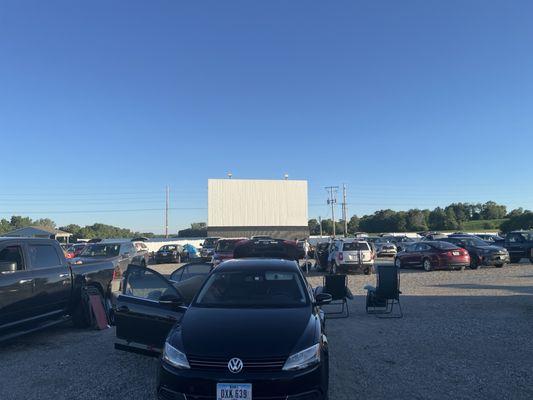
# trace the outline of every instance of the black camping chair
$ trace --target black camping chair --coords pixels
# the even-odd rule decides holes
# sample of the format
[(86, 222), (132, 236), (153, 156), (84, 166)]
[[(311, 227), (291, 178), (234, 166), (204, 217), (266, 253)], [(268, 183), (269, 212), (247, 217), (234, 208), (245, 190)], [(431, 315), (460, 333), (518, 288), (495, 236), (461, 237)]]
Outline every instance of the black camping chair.
[(329, 274), (324, 276), (323, 292), (330, 294), (332, 297), (332, 301), (329, 305), (340, 305), (342, 306), (340, 311), (324, 311), (327, 316), (337, 316), (335, 318), (345, 318), (349, 317), (349, 312), (347, 299), (352, 297), (348, 287), (348, 282), (347, 275), (340, 274), (336, 275), (331, 275)]
[[(377, 286), (375, 287), (368, 285), (364, 287), (367, 291), (366, 304), (366, 312), (369, 314), (386, 314), (381, 317), (396, 318), (402, 318), (403, 314), (400, 302), (400, 274), (399, 269), (395, 266), (382, 266), (377, 267)], [(393, 314), (394, 306), (396, 303), (398, 306), (399, 313)]]

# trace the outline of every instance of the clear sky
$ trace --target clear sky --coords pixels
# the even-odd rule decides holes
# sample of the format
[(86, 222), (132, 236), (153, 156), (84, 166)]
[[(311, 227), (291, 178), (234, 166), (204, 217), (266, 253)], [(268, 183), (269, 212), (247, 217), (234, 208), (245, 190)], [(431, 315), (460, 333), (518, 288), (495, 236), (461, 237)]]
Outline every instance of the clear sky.
[(384, 208), (434, 207), (456, 201), (498, 201), (511, 207), (533, 208), (533, 2), (528, 0), (362, 1), (237, 0), (189, 1), (45, 1), (3, 0), (0, 4), (0, 125), (1, 161), (0, 218), (17, 214), (53, 218), (58, 224), (103, 222), (139, 230), (162, 231), (165, 184), (171, 185), (171, 231), (207, 218), (207, 178), (224, 176), (230, 170), (238, 178), (280, 178), (287, 172), (294, 179), (309, 179), (309, 217), (328, 216), (324, 186), (348, 184), (349, 213), (360, 215)]

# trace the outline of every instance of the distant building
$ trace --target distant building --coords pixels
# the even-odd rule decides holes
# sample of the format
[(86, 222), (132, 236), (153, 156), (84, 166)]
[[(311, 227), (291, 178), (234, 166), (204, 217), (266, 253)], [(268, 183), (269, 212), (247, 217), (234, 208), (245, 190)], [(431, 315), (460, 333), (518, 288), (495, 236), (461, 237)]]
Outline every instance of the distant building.
[(28, 227), (20, 228), (10, 232), (6, 233), (1, 236), (10, 237), (27, 237), (40, 238), (55, 239), (61, 242), (68, 242), (72, 234), (58, 229), (40, 226), (30, 226)]
[(208, 236), (223, 237), (239, 237), (268, 236), (285, 239), (302, 239), (309, 236), (308, 221), (308, 196), (307, 181), (299, 180), (252, 180), (230, 179), (208, 179)]

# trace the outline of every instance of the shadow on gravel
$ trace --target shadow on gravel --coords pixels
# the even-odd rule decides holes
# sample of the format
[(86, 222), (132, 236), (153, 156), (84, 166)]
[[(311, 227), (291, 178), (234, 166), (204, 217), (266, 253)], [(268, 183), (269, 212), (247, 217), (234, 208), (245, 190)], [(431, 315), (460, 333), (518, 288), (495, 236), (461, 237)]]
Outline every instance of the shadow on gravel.
[(451, 288), (465, 289), (480, 290), (490, 290), (501, 291), (514, 292), (518, 294), (526, 294), (533, 295), (533, 286), (523, 286), (501, 285), (475, 284), (440, 284), (438, 285), (434, 285), (431, 287), (435, 287), (444, 288), (442, 287)]
[(533, 399), (533, 342), (530, 338), (533, 324), (533, 297), (527, 295), (501, 296), (401, 296), (404, 319), (382, 319), (365, 313), (365, 296), (358, 296), (350, 303), (350, 317), (346, 319), (331, 319), (326, 322), (330, 349), (331, 385), (330, 399), (349, 400), (356, 398), (389, 399)]

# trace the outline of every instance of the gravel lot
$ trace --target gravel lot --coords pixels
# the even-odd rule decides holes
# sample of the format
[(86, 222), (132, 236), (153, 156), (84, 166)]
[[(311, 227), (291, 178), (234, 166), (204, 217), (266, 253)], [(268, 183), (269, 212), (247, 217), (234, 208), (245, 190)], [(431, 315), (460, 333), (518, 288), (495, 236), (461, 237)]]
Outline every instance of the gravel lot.
[[(335, 400), (352, 400), (358, 398), (389, 399), (533, 399), (533, 264), (519, 264), (500, 269), (484, 268), (477, 271), (449, 272), (402, 271), (401, 282), (404, 319), (381, 319), (365, 314), (363, 285), (376, 281), (374, 276), (350, 275), (350, 286), (356, 298), (350, 302), (350, 319), (328, 320), (328, 335), (331, 351), (331, 383), (330, 399)], [(19, 399), (153, 399), (157, 360), (113, 350), (114, 330), (98, 331), (75, 330), (67, 324), (0, 344), (0, 400)], [(311, 275), (310, 280), (314, 286), (321, 283), (322, 277)], [(157, 266), (165, 274), (175, 266)]]

